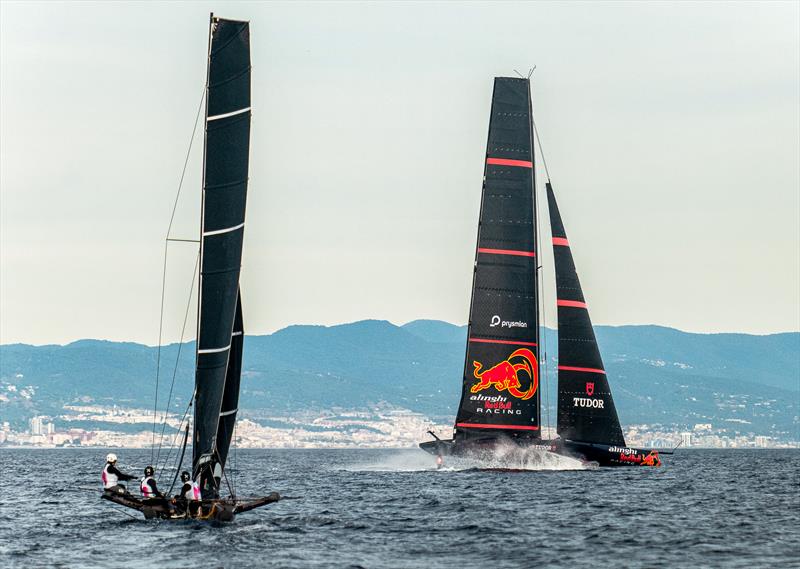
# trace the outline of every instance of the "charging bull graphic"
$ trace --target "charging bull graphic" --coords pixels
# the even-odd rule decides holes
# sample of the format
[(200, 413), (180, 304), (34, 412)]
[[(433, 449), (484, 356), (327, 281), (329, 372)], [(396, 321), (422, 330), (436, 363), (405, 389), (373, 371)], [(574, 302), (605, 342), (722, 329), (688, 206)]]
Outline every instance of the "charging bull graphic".
[[(538, 371), (536, 358), (531, 350), (522, 348), (515, 351), (504, 361), (482, 372), (483, 364), (477, 361), (473, 361), (474, 369), (474, 377), (480, 381), (471, 387), (471, 393), (477, 393), (492, 386), (498, 391), (507, 390), (509, 394), (522, 400), (528, 400), (535, 394), (538, 387)], [(521, 390), (522, 385), (518, 375), (522, 371), (526, 372), (530, 380), (530, 385), (526, 392)]]
[(641, 464), (645, 466), (659, 467), (661, 464), (659, 453), (655, 450), (651, 450), (647, 456), (643, 459)]

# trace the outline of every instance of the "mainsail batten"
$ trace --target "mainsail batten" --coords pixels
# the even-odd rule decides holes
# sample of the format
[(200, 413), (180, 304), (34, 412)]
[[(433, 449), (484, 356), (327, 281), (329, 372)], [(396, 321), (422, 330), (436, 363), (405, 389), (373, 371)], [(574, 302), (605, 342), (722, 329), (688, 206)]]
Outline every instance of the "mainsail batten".
[(503, 434), (513, 437), (539, 437), (538, 330), (534, 189), (534, 166), (530, 112), (530, 92), (528, 79), (495, 78), (484, 174), (462, 395), (455, 425), (456, 437), (465, 439)]
[[(193, 459), (194, 477), (200, 480), (204, 492), (212, 492), (213, 476), (203, 476), (206, 469), (220, 473), (227, 456), (235, 413), (220, 418), (221, 413), (237, 407), (241, 354), (241, 334), (234, 336), (236, 320), (241, 323), (239, 284), (245, 217), (249, 162), (250, 110), (250, 63), (249, 24), (245, 22), (212, 18), (208, 68), (200, 276)], [(237, 394), (231, 406), (225, 407), (231, 399), (234, 387)]]
[(549, 181), (546, 186), (552, 235), (556, 281), (558, 324), (558, 406), (557, 431), (563, 439), (591, 443), (598, 443), (625, 446), (625, 442), (591, 321), (553, 189)]

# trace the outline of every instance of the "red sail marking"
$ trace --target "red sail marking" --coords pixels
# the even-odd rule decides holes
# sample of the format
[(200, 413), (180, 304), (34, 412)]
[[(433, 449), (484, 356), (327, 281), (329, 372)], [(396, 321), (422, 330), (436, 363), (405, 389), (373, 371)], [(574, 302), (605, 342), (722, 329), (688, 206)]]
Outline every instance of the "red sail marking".
[(529, 430), (538, 431), (540, 427), (536, 426), (508, 425), (486, 424), (464, 423), (456, 423), (456, 427), (471, 428), (494, 429), (524, 430)]
[(511, 166), (521, 167), (528, 168), (534, 167), (531, 161), (518, 160), (513, 159), (493, 158), (487, 158), (486, 165)]
[(531, 346), (535, 347), (538, 345), (536, 343), (528, 342), (503, 340), (487, 339), (476, 338), (470, 337), (468, 342), (485, 343), (492, 343), (514, 345), (518, 345)]
[(508, 250), (504, 249), (482, 248), (478, 248), (478, 253), (494, 254), (505, 255), (520, 256), (531, 257), (535, 257), (535, 252), (530, 251)]
[(558, 299), (557, 302), (557, 306), (571, 307), (580, 308), (588, 308), (585, 302), (578, 301), (564, 300)]
[(558, 368), (559, 371), (574, 371), (592, 373), (606, 374), (605, 370), (594, 368), (590, 368), (567, 366), (563, 366), (559, 365)]
[(569, 246), (569, 242), (568, 242), (567, 238), (553, 237), (552, 240), (553, 245), (564, 246)]

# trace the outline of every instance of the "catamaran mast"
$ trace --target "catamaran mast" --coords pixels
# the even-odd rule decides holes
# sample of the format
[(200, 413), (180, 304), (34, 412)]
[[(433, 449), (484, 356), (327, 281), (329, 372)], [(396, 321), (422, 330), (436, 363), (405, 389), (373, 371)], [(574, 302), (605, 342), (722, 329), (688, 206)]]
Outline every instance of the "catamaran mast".
[[(207, 145), (207, 126), (209, 98), (209, 85), (211, 58), (211, 48), (214, 16), (212, 11), (209, 16), (207, 48), (207, 73), (205, 87), (203, 126), (204, 137), (201, 182), (201, 211), (200, 215), (199, 240), (200, 245), (199, 254), (197, 282), (198, 282), (195, 351), (195, 370), (199, 369), (200, 353), (200, 334), (203, 279), (203, 261), (204, 243), (203, 234), (205, 225), (204, 221), (205, 215), (205, 188)], [(194, 400), (195, 398), (192, 442), (193, 441), (193, 450), (198, 442), (197, 417), (198, 407), (196, 400), (198, 393), (197, 378), (193, 395)], [(193, 468), (198, 458), (193, 451)]]

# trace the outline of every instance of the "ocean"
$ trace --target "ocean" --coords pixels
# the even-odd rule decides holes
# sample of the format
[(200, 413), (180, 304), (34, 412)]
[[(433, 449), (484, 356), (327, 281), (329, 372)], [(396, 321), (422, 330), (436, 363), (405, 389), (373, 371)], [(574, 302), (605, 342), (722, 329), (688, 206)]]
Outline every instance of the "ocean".
[[(139, 514), (100, 500), (100, 473), (107, 449), (66, 449), (44, 450), (1, 449), (0, 454), (0, 567), (131, 567), (419, 568), (668, 567), (800, 567), (800, 450), (679, 450), (660, 468), (587, 469), (568, 459), (545, 461), (535, 456), (489, 464), (450, 460), (438, 471), (431, 456), (417, 450), (238, 450), (233, 468), (239, 496), (277, 492), (295, 498), (240, 515), (231, 523), (145, 521)], [(120, 468), (139, 475), (150, 458), (150, 450), (118, 450)], [(169, 486), (171, 475), (163, 474), (159, 486)]]

